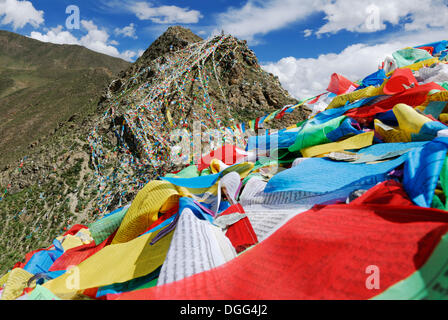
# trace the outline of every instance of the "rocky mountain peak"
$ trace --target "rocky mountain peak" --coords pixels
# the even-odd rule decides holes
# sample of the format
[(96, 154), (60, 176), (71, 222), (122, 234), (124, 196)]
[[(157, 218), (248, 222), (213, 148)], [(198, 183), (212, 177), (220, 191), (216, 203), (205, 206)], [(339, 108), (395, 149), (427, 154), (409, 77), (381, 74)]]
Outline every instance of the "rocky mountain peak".
[(151, 61), (166, 54), (170, 52), (174, 52), (182, 49), (186, 47), (187, 45), (198, 42), (204, 40), (195, 34), (189, 29), (179, 26), (172, 26), (167, 29), (158, 39), (153, 42), (138, 60), (135, 64), (140, 64)]

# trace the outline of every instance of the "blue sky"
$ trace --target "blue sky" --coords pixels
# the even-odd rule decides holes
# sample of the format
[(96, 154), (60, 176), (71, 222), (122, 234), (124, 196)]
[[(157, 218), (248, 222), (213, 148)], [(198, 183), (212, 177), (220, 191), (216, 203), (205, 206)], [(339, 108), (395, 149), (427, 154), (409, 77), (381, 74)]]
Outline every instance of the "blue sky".
[[(58, 43), (79, 44), (96, 51), (133, 61), (170, 25), (182, 25), (205, 38), (223, 30), (241, 39), (246, 39), (257, 55), (264, 69), (277, 75), (284, 86), (292, 95), (301, 98), (322, 92), (326, 87), (330, 75), (335, 71), (355, 80), (374, 72), (385, 56), (405, 46), (411, 46), (447, 39), (448, 13), (447, 0), (425, 0), (404, 2), (397, 0), (239, 0), (194, 1), (190, 0), (96, 0), (0, 0), (0, 28), (14, 32), (43, 41)], [(80, 12), (80, 29), (68, 29), (66, 23), (66, 7), (76, 5)]]

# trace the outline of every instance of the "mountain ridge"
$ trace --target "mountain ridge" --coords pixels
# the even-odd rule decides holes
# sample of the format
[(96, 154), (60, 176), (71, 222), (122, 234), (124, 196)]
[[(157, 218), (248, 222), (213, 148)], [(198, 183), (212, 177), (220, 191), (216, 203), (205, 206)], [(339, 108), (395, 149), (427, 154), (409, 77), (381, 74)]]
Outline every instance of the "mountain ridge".
[[(8, 164), (15, 159), (23, 156), (31, 144), (49, 135), (61, 121), (66, 121), (76, 113), (88, 112), (96, 103), (95, 95), (119, 72), (130, 64), (124, 60), (107, 56), (77, 45), (61, 45), (43, 42), (6, 31), (0, 29), (0, 111), (4, 116), (0, 124), (0, 167)], [(12, 153), (10, 145), (15, 145), (15, 149)]]

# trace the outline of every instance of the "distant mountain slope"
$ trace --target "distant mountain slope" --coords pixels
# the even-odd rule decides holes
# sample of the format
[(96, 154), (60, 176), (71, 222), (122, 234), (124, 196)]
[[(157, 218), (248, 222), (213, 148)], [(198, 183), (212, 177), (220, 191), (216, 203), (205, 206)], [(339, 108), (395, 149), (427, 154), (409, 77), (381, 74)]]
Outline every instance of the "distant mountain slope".
[(60, 45), (42, 42), (6, 31), (0, 31), (0, 112), (1, 116), (0, 127), (0, 166), (5, 165), (18, 158), (24, 156), (31, 144), (35, 144), (56, 129), (59, 123), (67, 120), (74, 115), (86, 112), (96, 106), (99, 94), (116, 74), (130, 65), (128, 62), (92, 51), (78, 45)]

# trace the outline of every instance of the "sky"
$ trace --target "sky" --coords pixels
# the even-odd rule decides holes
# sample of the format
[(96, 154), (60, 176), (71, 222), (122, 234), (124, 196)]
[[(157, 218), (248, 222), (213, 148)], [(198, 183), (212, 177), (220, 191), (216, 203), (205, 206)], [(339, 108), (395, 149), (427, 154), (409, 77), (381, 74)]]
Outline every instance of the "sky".
[(408, 46), (415, 46), (448, 39), (448, 0), (421, 0), (417, 1), (389, 0), (178, 0), (8, 0), (0, 0), (0, 29), (15, 32), (42, 41), (63, 44), (76, 44), (84, 46), (92, 50), (133, 62), (142, 54), (147, 47), (171, 25), (179, 25), (189, 28), (204, 39), (223, 32), (248, 41), (248, 45), (255, 52), (263, 69), (278, 76), (283, 86), (294, 98), (303, 99), (325, 92), (332, 72), (338, 73), (355, 82), (376, 71), (381, 62), (395, 51)]

